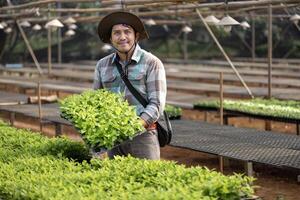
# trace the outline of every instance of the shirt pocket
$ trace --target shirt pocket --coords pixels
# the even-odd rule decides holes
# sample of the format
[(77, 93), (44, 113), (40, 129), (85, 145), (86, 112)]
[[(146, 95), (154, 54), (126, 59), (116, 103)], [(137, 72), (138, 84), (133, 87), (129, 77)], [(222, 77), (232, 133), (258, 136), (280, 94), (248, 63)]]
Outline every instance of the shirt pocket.
[(132, 85), (134, 85), (137, 89), (138, 87), (139, 91), (143, 94), (146, 94), (146, 86), (145, 75), (143, 71), (140, 71), (136, 73), (130, 73), (128, 74), (128, 78)]
[(111, 89), (117, 86), (117, 79), (116, 75), (112, 74), (111, 75), (107, 75), (102, 77), (102, 83), (104, 87), (104, 88)]

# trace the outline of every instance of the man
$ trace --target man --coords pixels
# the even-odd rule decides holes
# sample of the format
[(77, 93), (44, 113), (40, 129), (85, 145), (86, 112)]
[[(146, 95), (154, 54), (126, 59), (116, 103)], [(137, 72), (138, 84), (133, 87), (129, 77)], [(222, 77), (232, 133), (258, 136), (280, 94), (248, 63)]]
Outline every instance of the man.
[[(164, 110), (166, 98), (166, 79), (164, 67), (161, 61), (156, 57), (150, 53), (140, 48), (138, 41), (148, 38), (148, 35), (141, 20), (134, 14), (126, 12), (115, 12), (108, 15), (101, 20), (98, 26), (98, 34), (101, 40), (105, 43), (109, 43), (115, 49), (115, 53), (109, 55), (98, 61), (95, 71), (93, 89), (105, 88), (116, 93), (123, 93), (125, 98), (131, 105), (135, 106), (137, 115), (140, 116), (141, 122), (147, 131), (137, 136), (131, 141), (125, 142), (108, 151), (108, 156), (112, 158), (117, 155), (124, 156), (130, 155), (134, 157), (156, 160), (160, 159), (160, 150), (155, 123)], [(123, 70), (131, 83), (149, 103), (145, 109), (129, 90), (123, 81), (117, 69), (116, 62), (121, 64)]]

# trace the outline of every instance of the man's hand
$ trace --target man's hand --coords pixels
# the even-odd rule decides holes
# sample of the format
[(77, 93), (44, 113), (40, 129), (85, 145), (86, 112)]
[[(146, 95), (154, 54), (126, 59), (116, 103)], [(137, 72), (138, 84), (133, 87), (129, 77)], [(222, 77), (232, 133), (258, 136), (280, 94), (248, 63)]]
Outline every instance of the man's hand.
[(148, 126), (146, 122), (144, 122), (146, 121), (142, 119), (142, 118), (140, 118), (141, 122), (144, 127), (145, 128), (149, 127)]

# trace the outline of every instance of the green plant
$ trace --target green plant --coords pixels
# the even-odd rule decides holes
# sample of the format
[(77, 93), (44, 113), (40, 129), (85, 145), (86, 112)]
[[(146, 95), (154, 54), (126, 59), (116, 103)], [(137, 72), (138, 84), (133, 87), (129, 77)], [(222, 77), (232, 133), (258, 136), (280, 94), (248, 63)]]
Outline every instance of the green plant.
[[(172, 199), (176, 200), (183, 199), (191, 200), (194, 199), (215, 200), (219, 199), (226, 200), (233, 200), (253, 195), (252, 178), (236, 174), (231, 176), (226, 176), (214, 171), (201, 167), (192, 167), (188, 168), (171, 161), (153, 161), (128, 157), (118, 157), (113, 160), (106, 159), (102, 160), (93, 158), (88, 163), (84, 160), (80, 163), (74, 161), (76, 160), (66, 158), (67, 154), (65, 152), (71, 151), (66, 149), (74, 147), (73, 142), (65, 138), (50, 139), (29, 131), (13, 128), (3, 124), (0, 129), (0, 199), (50, 199), (54, 200), (59, 199), (87, 199), (91, 200), (95, 199), (144, 199), (149, 200), (156, 199), (165, 200)], [(76, 152), (79, 147), (75, 147)], [(79, 146), (83, 144), (78, 143)]]
[(91, 158), (89, 154), (89, 149), (83, 144), (79, 142), (72, 141), (65, 137), (61, 137), (63, 138), (51, 138), (42, 148), (44, 154), (47, 155), (52, 155), (60, 157), (64, 157), (70, 159), (80, 162), (84, 161), (85, 160), (90, 160)]
[[(286, 100), (271, 99), (253, 98), (255, 99), (245, 100), (224, 100), (223, 105), (224, 109), (242, 112), (253, 114), (266, 116), (279, 117), (293, 119), (300, 119), (300, 102), (291, 100), (286, 101)], [(199, 107), (199, 108), (203, 107), (210, 108), (219, 108), (219, 101), (202, 101), (194, 104), (195, 108)]]
[(9, 162), (12, 160), (19, 158), (35, 157), (46, 156), (50, 156), (67, 158), (72, 160), (81, 162), (84, 160), (90, 160), (89, 149), (81, 142), (73, 141), (67, 138), (47, 138), (39, 134), (35, 134), (28, 130), (20, 129), (16, 129), (7, 125), (0, 125), (0, 162)]
[(86, 91), (80, 94), (69, 96), (60, 102), (60, 108), (63, 117), (71, 121), (73, 124), (79, 131), (84, 141), (91, 147), (95, 149), (105, 148), (109, 149), (118, 144), (126, 140), (131, 139), (139, 132), (143, 131), (143, 127), (137, 115), (133, 106), (129, 106), (128, 102), (123, 100), (122, 95), (113, 93), (106, 90), (92, 90), (90, 91)]
[(166, 111), (170, 119), (176, 119), (181, 117), (182, 113), (182, 109), (180, 107), (169, 105), (167, 104), (165, 107), (165, 111)]

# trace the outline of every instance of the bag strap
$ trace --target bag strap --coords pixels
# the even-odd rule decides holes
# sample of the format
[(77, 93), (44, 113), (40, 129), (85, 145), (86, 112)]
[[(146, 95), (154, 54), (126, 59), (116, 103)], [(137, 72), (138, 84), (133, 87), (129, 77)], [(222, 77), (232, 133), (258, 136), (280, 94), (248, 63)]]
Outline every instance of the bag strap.
[[(131, 83), (127, 77), (127, 76), (124, 72), (121, 65), (118, 61), (118, 60), (114, 63), (117, 65), (118, 72), (119, 72), (122, 79), (125, 84), (129, 90), (140, 103), (145, 107), (148, 105), (148, 101), (143, 97)], [(171, 131), (172, 133), (172, 128), (169, 120), (168, 113), (167, 115), (166, 111), (163, 111), (164, 118), (167, 126), (167, 129)]]
[(118, 61), (114, 62), (116, 63), (118, 71), (119, 72), (122, 79), (125, 84), (129, 90), (135, 97), (143, 106), (144, 107), (146, 107), (148, 105), (148, 101), (137, 91), (128, 79), (126, 74), (124, 72), (121, 65)]

